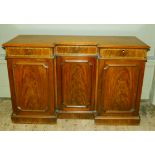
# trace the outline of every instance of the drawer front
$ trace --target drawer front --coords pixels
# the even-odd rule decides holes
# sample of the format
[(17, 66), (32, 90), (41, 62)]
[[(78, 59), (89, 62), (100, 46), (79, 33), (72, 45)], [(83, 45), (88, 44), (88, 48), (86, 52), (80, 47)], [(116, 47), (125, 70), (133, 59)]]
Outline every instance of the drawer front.
[(57, 46), (56, 49), (56, 54), (59, 55), (68, 55), (66, 56), (71, 55), (97, 55), (97, 47), (95, 46)]
[(53, 56), (53, 49), (49, 48), (17, 48), (13, 47), (13, 48), (11, 47), (10, 49), (10, 47), (6, 49), (7, 53), (6, 51), (6, 55), (9, 59), (9, 57), (29, 57), (27, 58), (31, 57), (29, 58), (33, 57), (31, 58), (35, 57), (40, 58), (42, 57), (45, 58), (49, 58)]
[(146, 57), (147, 51), (142, 49), (100, 49), (100, 54), (101, 58), (107, 58), (114, 59), (112, 58), (116, 59), (123, 58), (130, 59), (128, 58), (139, 59), (146, 59)]

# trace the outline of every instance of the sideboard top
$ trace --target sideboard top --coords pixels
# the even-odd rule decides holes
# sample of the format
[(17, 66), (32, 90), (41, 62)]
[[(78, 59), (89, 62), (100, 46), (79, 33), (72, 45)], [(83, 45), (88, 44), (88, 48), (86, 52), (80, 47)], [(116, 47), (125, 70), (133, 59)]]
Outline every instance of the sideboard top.
[(19, 46), (26, 47), (55, 47), (55, 45), (94, 45), (101, 48), (136, 48), (149, 49), (150, 47), (146, 44), (136, 37), (132, 36), (67, 36), (49, 35), (20, 35), (5, 43), (4, 42), (3, 47), (15, 47)]

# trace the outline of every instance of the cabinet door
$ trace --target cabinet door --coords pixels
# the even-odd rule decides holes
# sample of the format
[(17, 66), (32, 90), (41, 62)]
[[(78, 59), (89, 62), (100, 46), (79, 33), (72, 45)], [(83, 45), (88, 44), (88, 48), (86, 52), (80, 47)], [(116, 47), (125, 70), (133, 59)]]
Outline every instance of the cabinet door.
[(14, 113), (20, 115), (24, 114), (39, 115), (45, 115), (45, 114), (49, 115), (54, 112), (54, 90), (53, 69), (53, 60), (39, 59), (9, 59), (8, 62), (8, 66), (10, 82), (12, 97)]
[(99, 65), (99, 75), (98, 96), (98, 109), (99, 115), (134, 115), (138, 114), (141, 91), (144, 67), (144, 62), (136, 61), (115, 60), (100, 60)]
[(95, 91), (96, 71), (96, 58), (90, 57), (58, 57), (57, 60), (57, 80), (58, 78), (57, 85), (57, 92), (58, 92), (57, 96), (58, 108), (59, 110), (74, 111), (79, 111), (83, 110), (86, 111), (90, 110), (94, 110), (95, 95)]

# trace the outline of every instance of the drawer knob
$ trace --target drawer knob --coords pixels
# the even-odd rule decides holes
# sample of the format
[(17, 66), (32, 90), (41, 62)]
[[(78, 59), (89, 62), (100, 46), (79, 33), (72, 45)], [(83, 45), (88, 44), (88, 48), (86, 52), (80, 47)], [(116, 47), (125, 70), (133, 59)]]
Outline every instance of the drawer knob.
[(125, 50), (122, 50), (122, 54), (124, 57), (126, 53)]

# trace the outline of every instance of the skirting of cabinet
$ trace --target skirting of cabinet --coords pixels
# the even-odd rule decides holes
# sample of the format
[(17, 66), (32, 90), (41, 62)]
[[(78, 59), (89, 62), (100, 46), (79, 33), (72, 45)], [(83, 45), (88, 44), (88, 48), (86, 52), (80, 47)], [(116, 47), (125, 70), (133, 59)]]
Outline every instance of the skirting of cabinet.
[(108, 125), (139, 125), (140, 121), (140, 117), (138, 116), (131, 116), (129, 117), (125, 116), (127, 117), (112, 116), (99, 116), (95, 117), (95, 124), (100, 125), (105, 125), (103, 124)]
[(65, 112), (59, 112), (57, 115), (58, 118), (63, 119), (94, 119), (95, 115), (95, 113), (93, 112), (88, 111), (84, 112), (76, 112), (70, 111), (72, 112), (67, 111)]
[[(92, 119), (93, 121), (94, 117), (94, 114), (88, 113), (90, 114), (82, 113), (59, 113), (57, 117), (55, 116), (28, 116), (12, 115), (12, 117), (11, 118), (13, 123), (30, 124), (56, 124), (57, 122), (57, 118), (60, 119)], [(112, 117), (108, 116), (104, 117), (102, 116), (98, 116), (96, 117), (95, 118), (95, 124), (100, 125), (139, 125), (140, 121), (140, 117), (138, 116), (132, 117), (134, 116), (128, 117)]]
[(12, 114), (11, 118), (13, 123), (29, 124), (56, 124), (57, 122), (57, 117), (55, 116), (37, 116), (33, 115), (35, 116), (27, 115), (18, 115)]

